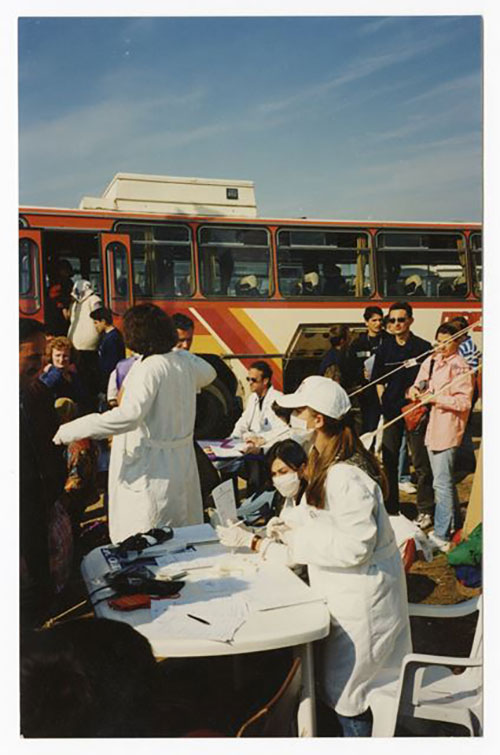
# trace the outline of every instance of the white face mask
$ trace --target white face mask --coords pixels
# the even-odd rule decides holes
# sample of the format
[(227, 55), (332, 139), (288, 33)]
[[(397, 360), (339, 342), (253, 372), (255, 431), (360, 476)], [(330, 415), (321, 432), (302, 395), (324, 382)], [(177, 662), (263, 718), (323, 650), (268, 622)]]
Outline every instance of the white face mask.
[(290, 426), (294, 431), (293, 435), (299, 443), (303, 444), (312, 439), (315, 432), (314, 428), (307, 428), (307, 420), (304, 419), (292, 414), (290, 418)]
[(307, 424), (307, 420), (299, 417), (296, 415), (292, 414), (290, 418), (290, 425), (293, 429), (304, 430), (308, 430)]
[(291, 472), (283, 475), (275, 475), (273, 478), (273, 484), (277, 491), (285, 498), (291, 498), (297, 495), (300, 485), (300, 480), (297, 472)]

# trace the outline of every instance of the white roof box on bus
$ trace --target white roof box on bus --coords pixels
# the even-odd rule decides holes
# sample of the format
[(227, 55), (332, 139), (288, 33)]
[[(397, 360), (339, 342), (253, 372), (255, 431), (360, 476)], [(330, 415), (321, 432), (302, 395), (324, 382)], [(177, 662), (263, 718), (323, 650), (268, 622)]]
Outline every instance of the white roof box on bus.
[(94, 209), (171, 214), (214, 216), (257, 217), (257, 211), (253, 181), (225, 179), (213, 179), (193, 177), (181, 177), (128, 173), (117, 173), (104, 191), (101, 197), (83, 197), (79, 205), (79, 209)]

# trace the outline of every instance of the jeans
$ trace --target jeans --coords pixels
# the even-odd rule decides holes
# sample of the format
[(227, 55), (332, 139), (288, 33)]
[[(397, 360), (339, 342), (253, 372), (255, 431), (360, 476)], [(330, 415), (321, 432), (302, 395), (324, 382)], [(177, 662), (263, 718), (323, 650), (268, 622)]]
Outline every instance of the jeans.
[(373, 721), (371, 710), (369, 709), (366, 711), (353, 717), (344, 716), (336, 713), (338, 719), (341, 725), (344, 737), (371, 737)]
[[(407, 433), (410, 452), (417, 479), (417, 491), (416, 502), (418, 513), (427, 513), (432, 514), (434, 506), (434, 497), (432, 485), (432, 472), (429, 462), (428, 454), (424, 442), (426, 425), (424, 421), (417, 430)], [(384, 429), (382, 444), (382, 457), (389, 488), (389, 494), (386, 503), (387, 512), (391, 515), (400, 513), (398, 469), (399, 455), (402, 437), (405, 429), (404, 422), (400, 420), (385, 430)]]
[(433, 486), (435, 494), (435, 502), (434, 529), (435, 535), (445, 540), (450, 538), (452, 527), (459, 525), (459, 504), (454, 479), (454, 464), (457, 448), (453, 447), (442, 451), (435, 451), (429, 450), (429, 458), (433, 474)]
[(402, 439), (399, 453), (398, 464), (398, 479), (400, 483), (407, 482), (411, 482), (411, 478), (409, 464), (409, 458), (407, 440), (407, 435), (405, 430)]

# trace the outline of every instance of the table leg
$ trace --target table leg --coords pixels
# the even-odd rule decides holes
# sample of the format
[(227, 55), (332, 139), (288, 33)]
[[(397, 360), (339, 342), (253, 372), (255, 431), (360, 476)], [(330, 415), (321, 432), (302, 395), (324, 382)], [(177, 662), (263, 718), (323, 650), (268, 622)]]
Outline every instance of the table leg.
[(294, 655), (301, 658), (302, 666), (302, 692), (297, 714), (298, 737), (313, 737), (316, 733), (315, 687), (314, 674), (314, 668), (313, 647), (312, 643), (308, 643), (295, 648)]

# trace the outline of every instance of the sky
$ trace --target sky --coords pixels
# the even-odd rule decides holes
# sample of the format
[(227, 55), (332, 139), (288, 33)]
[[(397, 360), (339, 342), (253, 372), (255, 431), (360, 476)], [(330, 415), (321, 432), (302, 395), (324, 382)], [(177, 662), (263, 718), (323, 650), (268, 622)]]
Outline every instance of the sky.
[(254, 180), (258, 210), (262, 217), (291, 217), (443, 221), (477, 221), (482, 219), (482, 22), (479, 15), (410, 17), (186, 17), (101, 18), (24, 17), (19, 19), (19, 191), (21, 204), (76, 207), (83, 195), (99, 196), (116, 172), (128, 172)]

